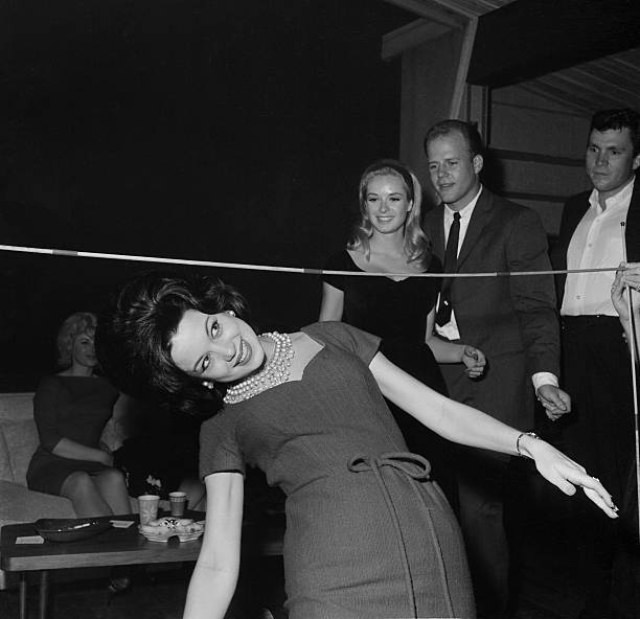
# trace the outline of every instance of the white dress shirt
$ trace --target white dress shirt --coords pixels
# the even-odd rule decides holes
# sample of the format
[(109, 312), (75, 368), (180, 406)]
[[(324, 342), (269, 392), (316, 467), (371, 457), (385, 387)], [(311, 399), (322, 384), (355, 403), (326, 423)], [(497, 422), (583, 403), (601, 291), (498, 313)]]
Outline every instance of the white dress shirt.
[[(568, 270), (581, 269), (616, 268), (625, 258), (624, 228), (621, 224), (626, 222), (635, 180), (631, 180), (619, 192), (605, 200), (605, 210), (600, 206), (598, 192), (595, 188), (589, 198), (590, 206), (573, 233), (567, 252), (567, 266)], [(605, 315), (618, 317), (611, 299), (611, 289), (615, 276), (615, 271), (596, 272), (568, 274), (560, 314), (566, 316), (591, 315)]]
[[(482, 191), (482, 186), (481, 186), (473, 199), (465, 207), (458, 211), (460, 215), (460, 226), (458, 244), (456, 255), (457, 257), (461, 248), (475, 207)], [(435, 325), (436, 333), (447, 340), (455, 340), (460, 339), (460, 336), (455, 317), (455, 310), (453, 307), (450, 320), (447, 324), (441, 326)], [(446, 247), (448, 240), (449, 232), (454, 219), (454, 215), (455, 211), (445, 204), (444, 207), (444, 246)], [(440, 301), (438, 296), (437, 307)]]

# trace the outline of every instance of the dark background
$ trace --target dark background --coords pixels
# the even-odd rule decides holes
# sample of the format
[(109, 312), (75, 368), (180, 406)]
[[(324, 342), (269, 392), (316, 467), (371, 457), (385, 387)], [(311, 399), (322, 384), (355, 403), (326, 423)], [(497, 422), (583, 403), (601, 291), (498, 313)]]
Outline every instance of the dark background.
[[(400, 63), (380, 60), (381, 36), (412, 19), (405, 12), (375, 0), (283, 0), (240, 2), (236, 0), (73, 0), (4, 2), (0, 3), (0, 243), (4, 244), (256, 264), (319, 268), (328, 254), (344, 245), (355, 209), (358, 178), (365, 166), (378, 157), (398, 155)], [(98, 310), (119, 281), (150, 265), (94, 259), (0, 253), (0, 390), (33, 389), (39, 376), (52, 370), (54, 333), (65, 315), (81, 309)], [(318, 276), (262, 273), (222, 269), (215, 272), (241, 288), (253, 305), (255, 317), (263, 328), (294, 329), (317, 318), (321, 288)]]

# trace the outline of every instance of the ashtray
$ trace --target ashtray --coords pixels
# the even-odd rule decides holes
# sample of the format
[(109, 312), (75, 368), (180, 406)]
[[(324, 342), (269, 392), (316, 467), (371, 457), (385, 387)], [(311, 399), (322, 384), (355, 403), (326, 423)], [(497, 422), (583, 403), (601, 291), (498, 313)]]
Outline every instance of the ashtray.
[(166, 543), (172, 537), (177, 536), (181, 542), (185, 542), (197, 540), (204, 533), (204, 524), (201, 522), (194, 522), (192, 519), (165, 517), (153, 521), (144, 525), (139, 525), (139, 531), (148, 541)]
[(106, 520), (98, 520), (91, 518), (83, 518), (79, 519), (39, 519), (34, 524), (37, 531), (45, 540), (53, 542), (71, 542), (91, 537), (107, 530), (112, 526), (110, 521)]

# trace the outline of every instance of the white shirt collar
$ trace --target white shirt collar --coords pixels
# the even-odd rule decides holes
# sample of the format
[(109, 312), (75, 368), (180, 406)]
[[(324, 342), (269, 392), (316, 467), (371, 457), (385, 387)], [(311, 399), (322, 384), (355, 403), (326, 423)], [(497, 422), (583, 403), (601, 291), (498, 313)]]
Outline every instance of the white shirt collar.
[[(481, 184), (478, 191), (472, 200), (464, 207), (458, 211), (460, 214), (461, 220), (467, 219), (468, 220), (471, 216), (474, 210), (478, 200), (481, 194), (483, 187)], [(448, 204), (444, 204), (444, 210), (445, 220), (449, 221), (453, 220), (453, 215), (456, 211), (450, 208)]]
[(598, 190), (594, 188), (589, 197), (590, 206), (595, 209), (598, 214), (601, 214), (604, 210), (609, 211), (617, 208), (621, 206), (625, 206), (629, 204), (635, 183), (635, 174), (629, 183), (613, 195), (606, 199), (605, 198), (606, 209), (603, 210), (599, 202), (599, 194)]

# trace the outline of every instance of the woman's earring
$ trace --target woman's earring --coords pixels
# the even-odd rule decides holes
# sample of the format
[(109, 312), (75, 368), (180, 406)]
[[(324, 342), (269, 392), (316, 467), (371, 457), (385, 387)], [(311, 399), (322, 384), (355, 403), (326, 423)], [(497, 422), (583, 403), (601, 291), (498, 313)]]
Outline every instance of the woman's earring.
[(215, 385), (214, 384), (212, 381), (203, 381), (203, 385), (206, 389), (211, 390), (213, 389)]
[(236, 313), (232, 310), (227, 310), (226, 313), (231, 316), (234, 317), (236, 316)]

